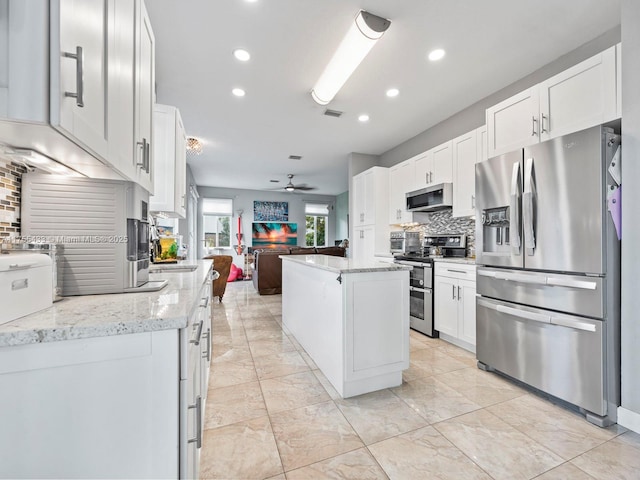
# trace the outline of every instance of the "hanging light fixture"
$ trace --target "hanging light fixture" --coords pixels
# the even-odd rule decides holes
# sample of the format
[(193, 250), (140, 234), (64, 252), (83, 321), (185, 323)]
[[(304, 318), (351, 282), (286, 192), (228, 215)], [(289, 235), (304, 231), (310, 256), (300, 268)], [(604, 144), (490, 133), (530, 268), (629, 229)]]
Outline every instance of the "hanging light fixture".
[(325, 105), (329, 103), (352, 74), (378, 40), (379, 40), (390, 25), (391, 21), (362, 10), (356, 16), (353, 23), (317, 82), (310, 93), (312, 97), (319, 105)]

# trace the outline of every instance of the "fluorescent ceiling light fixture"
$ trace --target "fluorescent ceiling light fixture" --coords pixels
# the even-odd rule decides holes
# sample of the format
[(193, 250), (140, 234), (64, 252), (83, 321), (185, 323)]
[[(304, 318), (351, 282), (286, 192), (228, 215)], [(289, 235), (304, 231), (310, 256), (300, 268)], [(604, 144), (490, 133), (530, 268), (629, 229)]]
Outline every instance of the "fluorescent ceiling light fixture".
[(238, 97), (242, 97), (245, 96), (245, 92), (243, 89), (239, 88), (235, 88), (232, 90), (232, 94)]
[(399, 95), (399, 90), (396, 88), (392, 88), (388, 90), (387, 89), (386, 95), (389, 97), (395, 97)]
[(312, 99), (322, 106), (329, 103), (363, 60), (375, 44), (389, 27), (391, 22), (383, 18), (361, 10), (356, 16), (353, 23), (317, 82), (311, 92)]
[(247, 51), (243, 49), (235, 49), (233, 52), (234, 57), (238, 60), (244, 62), (248, 61), (251, 57), (248, 51)]
[(358, 118), (359, 121), (362, 122), (368, 122), (370, 118), (369, 115), (365, 114), (361, 114)]
[(8, 148), (3, 151), (5, 157), (28, 166), (39, 169), (45, 172), (68, 176), (79, 177), (85, 176), (84, 175), (50, 158), (35, 151), (27, 149), (18, 149)]
[(428, 54), (428, 59), (431, 61), (436, 61), (442, 59), (445, 55), (445, 51), (442, 49), (435, 49)]

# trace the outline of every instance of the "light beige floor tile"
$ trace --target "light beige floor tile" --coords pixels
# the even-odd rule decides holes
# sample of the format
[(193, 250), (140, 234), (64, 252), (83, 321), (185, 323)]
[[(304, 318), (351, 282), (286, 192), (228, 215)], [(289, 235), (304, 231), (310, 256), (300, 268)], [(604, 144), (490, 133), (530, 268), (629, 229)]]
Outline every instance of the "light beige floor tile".
[(212, 335), (212, 342), (213, 346), (219, 345), (226, 346), (247, 346), (247, 338), (245, 334), (244, 329), (240, 330), (233, 330), (229, 333), (223, 334), (218, 334), (214, 327)]
[(287, 479), (284, 473), (283, 473), (276, 476), (270, 477), (267, 479), (265, 480), (287, 480)]
[(431, 371), (426, 371), (422, 369), (415, 364), (410, 362), (409, 368), (404, 370), (402, 374), (403, 380), (406, 382), (420, 378), (425, 378), (429, 377), (433, 375)]
[(276, 340), (285, 338), (289, 338), (287, 336), (281, 329), (277, 330), (258, 330), (246, 329), (246, 336), (249, 342), (253, 341), (264, 340)]
[(318, 368), (318, 367), (310, 356), (304, 350), (300, 350), (299, 352), (302, 357), (309, 367), (313, 370), (319, 369)]
[(330, 398), (334, 400), (343, 398), (340, 395), (326, 377), (320, 370), (313, 370), (312, 373), (314, 374), (330, 397)]
[(247, 345), (242, 345), (236, 346), (223, 344), (221, 345), (212, 345), (212, 362), (219, 363), (219, 362), (230, 361), (243, 362), (252, 361), (251, 352)]
[(535, 477), (535, 480), (595, 480), (594, 478), (570, 463), (565, 463), (558, 467), (554, 468), (539, 476)]
[(278, 323), (273, 320), (264, 320), (250, 319), (250, 321), (243, 321), (245, 330), (247, 332), (251, 330), (259, 331), (276, 332), (280, 334), (283, 333), (282, 328)]
[(263, 380), (260, 382), (266, 405), (270, 414), (284, 410), (288, 410), (323, 402), (331, 399), (322, 385), (311, 371), (300, 373)]
[(476, 367), (477, 363), (476, 354), (457, 346), (444, 341), (441, 341), (437, 346), (440, 352), (444, 353), (453, 358), (461, 362), (470, 367)]
[(517, 386), (512, 384), (492, 373), (481, 371), (474, 366), (467, 368), (437, 375), (435, 378), (462, 394), (480, 406), (487, 406), (522, 396), (526, 394), (526, 391)]
[(259, 382), (250, 382), (221, 388), (209, 389), (207, 397), (204, 428), (208, 429), (226, 425), (267, 415), (267, 412)]
[(252, 319), (256, 319), (263, 318), (270, 319), (271, 315), (270, 314), (265, 306), (260, 304), (244, 306), (238, 308), (242, 320), (245, 321)]
[(572, 460), (571, 463), (588, 473), (599, 480), (636, 480), (640, 478), (640, 435), (632, 432), (627, 432)]
[(200, 476), (204, 479), (261, 479), (273, 476), (283, 472), (270, 422), (267, 416), (205, 431), (201, 456), (201, 467)]
[(287, 336), (297, 350), (304, 350), (295, 337), (296, 336), (290, 335)]
[(281, 294), (278, 294), (274, 295), (266, 295), (260, 296), (262, 303), (267, 304), (277, 304), (281, 305), (282, 303), (282, 296)]
[(288, 338), (284, 337), (285, 338), (262, 340), (257, 340), (249, 342), (249, 346), (252, 356), (256, 357), (292, 351), (296, 350), (294, 346)]
[(418, 430), (397, 436), (369, 446), (370, 451), (391, 479), (396, 480), (435, 479), (446, 480), (490, 480), (492, 479), (450, 442), (432, 427), (426, 427)]
[(363, 448), (334, 457), (305, 467), (287, 472), (286, 476), (288, 480), (387, 480), (387, 476), (375, 460), (367, 450)]
[(496, 480), (506, 480), (529, 479), (563, 463), (562, 458), (486, 410), (480, 410), (451, 419), (435, 425), (436, 429), (484, 470)]
[(216, 388), (256, 381), (258, 379), (254, 365), (252, 361), (226, 361), (222, 362), (212, 362), (209, 380), (209, 388)]
[(435, 423), (466, 413), (479, 409), (481, 407), (434, 377), (422, 378), (403, 383), (401, 386), (390, 389), (413, 409), (413, 410), (426, 419), (428, 423)]
[(327, 459), (343, 453), (364, 447), (358, 436), (332, 401), (277, 413), (271, 416), (271, 423), (285, 471), (291, 470)]
[(431, 349), (422, 349), (411, 352), (410, 359), (411, 362), (421, 369), (434, 375), (451, 371), (467, 368), (468, 365), (459, 361), (448, 355), (442, 352), (437, 348)]
[(546, 400), (528, 394), (487, 408), (490, 412), (567, 460), (571, 459), (609, 440), (617, 435), (616, 429), (604, 429), (591, 424), (583, 417), (557, 406)]
[(417, 350), (429, 348), (430, 347), (423, 342), (422, 342), (410, 336), (410, 352)]
[(386, 389), (380, 391), (336, 401), (338, 407), (366, 445), (423, 427), (427, 425), (427, 421), (415, 412), (409, 406), (390, 391)]
[(255, 369), (260, 380), (282, 376), (311, 370), (297, 351), (289, 351), (267, 356), (254, 357)]

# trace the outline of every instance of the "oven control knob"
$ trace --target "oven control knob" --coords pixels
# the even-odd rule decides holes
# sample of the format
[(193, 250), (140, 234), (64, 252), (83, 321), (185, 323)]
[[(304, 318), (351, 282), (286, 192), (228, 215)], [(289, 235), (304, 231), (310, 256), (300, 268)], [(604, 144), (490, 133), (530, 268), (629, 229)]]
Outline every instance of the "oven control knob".
[(419, 281), (420, 286), (423, 286), (424, 285), (424, 281), (422, 280)]

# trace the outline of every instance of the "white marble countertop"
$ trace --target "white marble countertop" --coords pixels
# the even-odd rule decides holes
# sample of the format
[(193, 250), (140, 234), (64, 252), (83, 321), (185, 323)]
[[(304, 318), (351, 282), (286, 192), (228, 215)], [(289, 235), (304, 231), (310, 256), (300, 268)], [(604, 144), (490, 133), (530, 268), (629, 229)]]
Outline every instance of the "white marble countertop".
[(373, 261), (363, 262), (348, 258), (325, 255), (283, 255), (279, 257), (284, 261), (288, 261), (309, 266), (311, 267), (343, 274), (354, 273), (412, 270), (410, 266), (396, 264), (380, 261)]
[(199, 303), (199, 292), (212, 266), (212, 260), (197, 261), (198, 267), (195, 271), (181, 272), (165, 272), (150, 274), (150, 280), (168, 280), (168, 285), (161, 290), (154, 292), (146, 292), (65, 297), (47, 309), (22, 317), (0, 326), (0, 347), (34, 343), (50, 342), (74, 339), (116, 335), (182, 328), (186, 327), (193, 311)]

